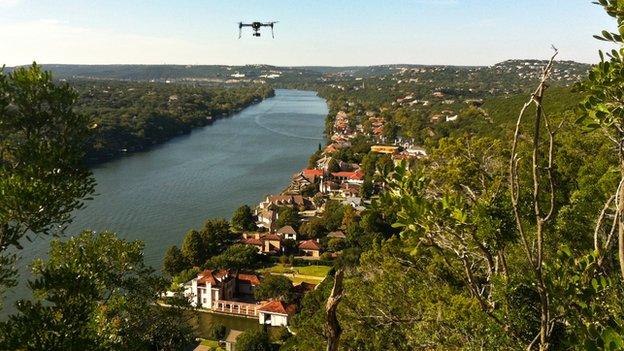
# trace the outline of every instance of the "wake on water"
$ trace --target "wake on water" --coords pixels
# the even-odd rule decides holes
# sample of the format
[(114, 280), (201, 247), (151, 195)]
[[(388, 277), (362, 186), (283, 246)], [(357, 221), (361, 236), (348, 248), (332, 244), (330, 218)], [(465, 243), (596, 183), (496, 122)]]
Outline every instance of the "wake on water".
[(258, 126), (276, 134), (289, 137), (308, 140), (316, 140), (321, 141), (324, 139), (322, 138), (305, 136), (299, 135), (292, 133), (279, 130), (265, 125), (260, 122), (261, 117), (267, 116), (274, 108), (275, 102), (274, 102), (264, 111), (255, 115), (254, 121)]

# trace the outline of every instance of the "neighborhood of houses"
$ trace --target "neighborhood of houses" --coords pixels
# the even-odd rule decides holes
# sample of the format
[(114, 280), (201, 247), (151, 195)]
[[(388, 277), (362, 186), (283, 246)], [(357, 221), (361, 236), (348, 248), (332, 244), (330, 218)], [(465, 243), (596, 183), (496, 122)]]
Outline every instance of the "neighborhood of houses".
[[(302, 224), (323, 216), (328, 200), (351, 207), (357, 215), (361, 214), (370, 200), (363, 195), (362, 188), (365, 181), (365, 174), (360, 164), (347, 162), (331, 157), (337, 151), (351, 146), (351, 140), (361, 134), (371, 135), (359, 124), (353, 127), (346, 113), (341, 111), (335, 116), (334, 129), (331, 141), (321, 153), (313, 168), (305, 168), (293, 175), (290, 183), (281, 194), (266, 196), (255, 208), (253, 213), (257, 230), (242, 232), (238, 243), (254, 247), (262, 255), (280, 257), (296, 254), (295, 258), (313, 264), (337, 257), (341, 253), (326, 249), (322, 243), (346, 240), (348, 236), (341, 230), (330, 231), (324, 238), (311, 238), (299, 232), (294, 225), (280, 225), (280, 214), (285, 207), (297, 213), (298, 223)], [(257, 272), (242, 272), (231, 269), (205, 269), (181, 287), (184, 295), (194, 307), (201, 311), (257, 319), (260, 325), (275, 327), (287, 327), (298, 308), (298, 304), (306, 293), (315, 289), (325, 278), (331, 267), (325, 266), (327, 270), (320, 276), (311, 277), (304, 273), (298, 275), (292, 271), (288, 272), (265, 270)], [(407, 159), (417, 159), (428, 156), (424, 149), (415, 145), (393, 141), (392, 145), (381, 144), (384, 125), (384, 119), (367, 112), (374, 139), (380, 144), (371, 146), (371, 152), (388, 155), (396, 162)], [(295, 298), (290, 303), (277, 299), (257, 301), (255, 291), (269, 274), (280, 274), (290, 278)], [(239, 332), (232, 330), (227, 338), (234, 342)]]

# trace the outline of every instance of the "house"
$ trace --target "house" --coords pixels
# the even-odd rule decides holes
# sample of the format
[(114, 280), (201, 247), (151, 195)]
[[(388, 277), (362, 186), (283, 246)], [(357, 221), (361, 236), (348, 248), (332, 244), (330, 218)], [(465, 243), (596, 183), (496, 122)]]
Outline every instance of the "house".
[(236, 341), (239, 336), (243, 333), (242, 331), (231, 329), (228, 333), (226, 337), (225, 342), (226, 351), (235, 351), (236, 349)]
[(259, 317), (259, 322), (261, 325), (265, 325), (277, 327), (282, 326), (287, 326), (290, 317), (295, 314), (296, 310), (296, 306), (292, 304), (285, 304), (284, 302), (277, 300), (273, 300), (268, 302), (263, 305), (258, 309)]
[(331, 173), (331, 175), (334, 179), (342, 182), (344, 181), (353, 183), (358, 184), (362, 184), (364, 180), (364, 173), (358, 170), (352, 172), (344, 171)]
[(344, 184), (341, 184), (339, 192), (341, 196), (345, 197), (346, 198), (359, 196), (360, 192), (361, 186), (356, 184), (342, 183)]
[[(198, 274), (197, 277), (188, 282), (184, 286), (184, 295), (194, 307), (250, 316), (257, 316), (257, 307), (259, 306), (254, 303), (240, 302), (238, 298), (246, 298), (254, 294), (256, 287), (260, 285), (260, 278), (254, 274), (237, 273), (227, 269), (216, 270), (206, 269)], [(166, 295), (171, 296), (170, 291)]]
[(398, 152), (399, 147), (395, 146), (394, 146), (374, 145), (372, 146), (371, 147), (371, 152), (387, 154), (393, 154)]
[(324, 170), (322, 169), (304, 169), (301, 173), (302, 175), (308, 179), (313, 182), (315, 182), (317, 178), (320, 178), (324, 176)]
[(233, 298), (236, 286), (236, 280), (234, 274), (228, 269), (216, 270), (207, 269), (199, 273), (197, 277), (193, 279), (185, 285), (184, 295), (188, 298), (192, 306), (201, 308), (210, 309), (213, 307), (213, 302), (217, 300), (228, 300)]
[(330, 232), (327, 236), (329, 238), (334, 238), (345, 239), (346, 237), (346, 235), (341, 231), (332, 231), (334, 232)]
[(264, 244), (262, 240), (258, 238), (250, 237), (249, 238), (245, 238), (240, 241), (242, 244), (254, 246), (258, 249), (258, 253), (262, 253), (264, 248)]
[(237, 295), (253, 295), (256, 289), (260, 284), (260, 280), (258, 276), (254, 274), (245, 274), (241, 273), (237, 274), (236, 281), (237, 279), (236, 290)]
[(323, 181), (320, 186), (319, 191), (324, 194), (326, 194), (339, 191), (341, 186), (337, 183), (333, 181), (327, 180), (328, 181)]
[(263, 235), (259, 233), (243, 233), (243, 239), (240, 240), (240, 243), (247, 245), (251, 245), (257, 247), (259, 253), (272, 254), (280, 253), (281, 249), (282, 237), (276, 234), (267, 234)]
[(305, 253), (306, 256), (310, 256), (316, 258), (320, 257), (321, 248), (319, 243), (314, 240), (306, 240), (299, 243), (298, 248)]
[(277, 219), (278, 215), (276, 211), (267, 209), (265, 209), (258, 214), (258, 221), (256, 224), (258, 227), (265, 228), (269, 230), (273, 230), (274, 223)]
[(269, 195), (264, 201), (260, 203), (259, 207), (263, 210), (268, 210), (270, 206), (287, 207), (291, 207), (299, 211), (307, 210), (311, 210), (315, 208), (313, 203), (310, 198), (299, 195)]
[(266, 253), (279, 253), (281, 250), (281, 242), (282, 238), (279, 236), (275, 234), (269, 234), (265, 235), (260, 238), (262, 241), (264, 246), (263, 247), (263, 252)]
[(279, 235), (284, 239), (297, 240), (297, 232), (292, 226), (288, 225), (281, 228), (276, 231), (276, 234)]

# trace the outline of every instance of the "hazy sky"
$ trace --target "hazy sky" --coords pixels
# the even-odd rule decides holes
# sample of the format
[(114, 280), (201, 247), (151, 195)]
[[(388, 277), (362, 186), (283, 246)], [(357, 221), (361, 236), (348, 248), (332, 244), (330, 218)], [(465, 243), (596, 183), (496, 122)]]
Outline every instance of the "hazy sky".
[[(560, 58), (593, 63), (597, 60), (597, 49), (606, 47), (591, 36), (605, 28), (615, 28), (614, 21), (589, 0), (309, 0), (188, 0), (184, 1), (92, 0), (0, 0), (0, 64), (14, 65), (31, 63), (34, 59), (40, 63), (97, 63), (244, 64), (264, 63), (278, 65), (363, 65), (393, 63), (488, 65), (512, 58), (548, 58), (552, 43), (561, 50)], [(253, 38), (248, 30), (239, 41), (237, 22), (278, 20), (275, 40), (266, 29), (261, 38)]]

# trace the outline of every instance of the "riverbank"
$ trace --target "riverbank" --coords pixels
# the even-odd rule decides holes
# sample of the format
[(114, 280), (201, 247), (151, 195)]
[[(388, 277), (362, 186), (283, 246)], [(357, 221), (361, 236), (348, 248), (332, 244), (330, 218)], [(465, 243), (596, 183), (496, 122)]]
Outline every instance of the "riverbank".
[[(128, 240), (140, 240), (145, 243), (144, 254), (146, 263), (159, 271), (166, 248), (179, 244), (189, 228), (200, 228), (207, 218), (228, 217), (242, 204), (253, 204), (268, 194), (277, 193), (290, 181), (292, 174), (304, 168), (310, 155), (318, 149), (318, 143), (323, 141), (324, 120), (328, 112), (327, 104), (313, 92), (276, 89), (274, 97), (252, 105), (229, 118), (222, 119), (208, 127), (196, 129), (190, 134), (174, 138), (168, 142), (151, 148), (149, 152), (140, 152), (93, 166), (92, 170), (97, 181), (96, 196), (74, 215), (74, 220), (65, 235), (75, 235), (86, 229), (98, 231), (109, 230)], [(2, 314), (13, 313), (13, 302), (30, 294), (25, 281), (31, 277), (28, 266), (35, 257), (46, 258), (50, 237), (41, 237), (25, 246), (19, 264), (21, 285), (8, 293)]]
[(258, 84), (227, 88), (158, 83), (78, 80), (70, 82), (79, 94), (75, 108), (76, 112), (91, 117), (93, 132), (85, 146), (85, 163), (91, 167), (101, 163), (110, 161), (126, 155), (150, 150), (155, 146), (160, 145), (180, 136), (187, 135), (197, 128), (209, 126), (218, 120), (232, 116), (247, 108), (275, 95), (275, 91), (270, 86)]

